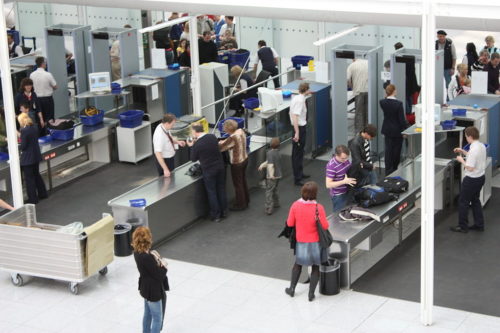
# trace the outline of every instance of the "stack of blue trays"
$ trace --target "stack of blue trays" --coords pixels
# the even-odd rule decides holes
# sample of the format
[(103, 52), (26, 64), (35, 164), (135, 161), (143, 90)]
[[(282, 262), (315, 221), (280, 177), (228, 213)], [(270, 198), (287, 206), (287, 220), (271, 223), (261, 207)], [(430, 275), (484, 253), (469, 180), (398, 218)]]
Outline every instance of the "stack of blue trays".
[(111, 83), (111, 92), (114, 94), (120, 94), (122, 91), (121, 85), (118, 83), (113, 83), (115, 82)]

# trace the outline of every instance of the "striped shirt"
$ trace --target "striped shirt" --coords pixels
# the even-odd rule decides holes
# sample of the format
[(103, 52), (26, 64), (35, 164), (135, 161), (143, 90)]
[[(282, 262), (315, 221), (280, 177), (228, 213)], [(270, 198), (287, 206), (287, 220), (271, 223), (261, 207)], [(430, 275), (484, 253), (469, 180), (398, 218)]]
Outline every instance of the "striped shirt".
[(364, 149), (366, 158), (366, 162), (371, 163), (370, 150), (370, 145), (369, 140), (364, 139)]
[(471, 66), (471, 71), (483, 71), (485, 64), (483, 64), (478, 60), (476, 60)]
[[(351, 165), (351, 162), (348, 160), (342, 163), (338, 162), (334, 155), (328, 163), (326, 167), (326, 177), (331, 179), (334, 181), (339, 181), (345, 178), (345, 176)], [(342, 185), (335, 188), (329, 189), (330, 193), (330, 196), (335, 196), (343, 194), (347, 192), (347, 185)]]

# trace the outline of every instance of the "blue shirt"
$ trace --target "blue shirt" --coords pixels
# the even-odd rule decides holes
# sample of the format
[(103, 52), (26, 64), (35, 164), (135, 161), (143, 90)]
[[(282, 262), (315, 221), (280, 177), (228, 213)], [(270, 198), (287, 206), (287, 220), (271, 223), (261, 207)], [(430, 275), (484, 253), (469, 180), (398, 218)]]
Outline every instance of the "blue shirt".
[(217, 37), (218, 39), (219, 37), (220, 31), (223, 25), (225, 24), (225, 20), (224, 19), (220, 19), (219, 21), (215, 23), (215, 25), (214, 30)]

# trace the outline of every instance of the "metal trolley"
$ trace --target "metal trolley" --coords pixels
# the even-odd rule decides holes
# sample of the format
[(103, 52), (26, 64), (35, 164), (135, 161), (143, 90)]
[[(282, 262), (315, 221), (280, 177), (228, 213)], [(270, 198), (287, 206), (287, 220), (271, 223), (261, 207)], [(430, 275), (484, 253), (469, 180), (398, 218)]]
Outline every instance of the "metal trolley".
[[(36, 222), (36, 215), (35, 206), (30, 203), (0, 217), (0, 269), (10, 272), (12, 283), (16, 286), (23, 286), (22, 274), (70, 282), (69, 289), (74, 295), (78, 294), (78, 284), (90, 277), (87, 273), (86, 264), (86, 246), (87, 236), (83, 233), (76, 235), (56, 231), (62, 226), (40, 223)], [(108, 272), (106, 266), (109, 262), (99, 270), (99, 274), (104, 275)]]

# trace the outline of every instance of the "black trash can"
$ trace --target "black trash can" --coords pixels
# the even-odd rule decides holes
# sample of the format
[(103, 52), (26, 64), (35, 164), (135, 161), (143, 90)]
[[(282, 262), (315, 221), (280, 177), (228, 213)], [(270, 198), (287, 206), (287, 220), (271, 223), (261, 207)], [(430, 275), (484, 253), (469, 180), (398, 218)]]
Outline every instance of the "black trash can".
[(121, 257), (128, 256), (132, 254), (131, 240), (131, 230), (132, 228), (130, 224), (118, 224), (114, 226), (114, 252), (116, 256)]
[(337, 295), (340, 291), (340, 264), (338, 260), (334, 259), (328, 259), (328, 265), (320, 265), (320, 286), (319, 290), (322, 295)]

